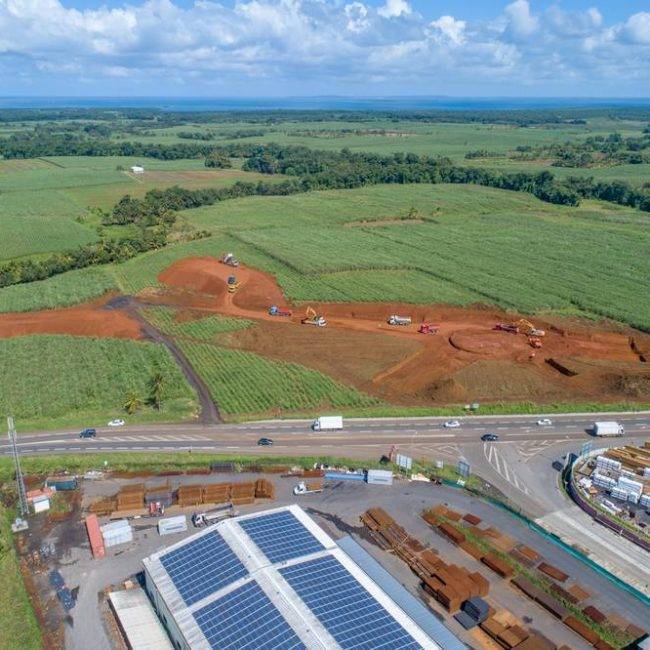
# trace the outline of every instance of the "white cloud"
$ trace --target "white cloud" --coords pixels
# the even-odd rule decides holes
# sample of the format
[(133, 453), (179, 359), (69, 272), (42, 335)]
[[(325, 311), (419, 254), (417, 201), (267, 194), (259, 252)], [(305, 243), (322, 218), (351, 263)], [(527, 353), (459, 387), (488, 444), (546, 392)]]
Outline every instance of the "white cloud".
[(199, 94), (312, 94), (340, 92), (355, 94), (382, 94), (389, 92), (472, 94), (479, 87), (482, 93), (517, 92), (518, 83), (567, 95), (586, 87), (613, 94), (622, 93), (626, 82), (636, 93), (650, 85), (650, 12), (640, 12), (608, 25), (596, 6), (577, 12), (564, 11), (560, 2), (533, 13), (529, 1), (516, 0), (507, 4), (489, 20), (473, 20), (459, 12), (434, 18), (415, 12), (406, 0), (381, 0), (378, 6), (367, 0), (237, 0), (227, 6), (214, 0), (197, 0), (181, 3), (177, 0), (120, 0), (117, 8), (73, 9), (58, 0), (0, 0), (0, 86), (7, 95), (27, 88), (64, 94), (76, 90), (79, 80), (101, 92), (162, 94), (176, 86), (193, 89)]
[(507, 19), (507, 23), (508, 31), (516, 38), (524, 38), (529, 36), (535, 32), (538, 26), (538, 19), (531, 14), (528, 0), (516, 0), (505, 8), (504, 12)]
[(464, 34), (466, 26), (466, 22), (462, 20), (458, 20), (451, 16), (445, 15), (433, 21), (429, 24), (434, 38), (441, 40), (445, 40), (454, 44), (461, 44), (465, 39)]
[(407, 15), (411, 13), (411, 8), (409, 4), (406, 0), (386, 0), (385, 4), (377, 10), (379, 15), (385, 18), (392, 18), (399, 17), (403, 15)]
[(629, 39), (632, 43), (636, 43), (644, 45), (650, 45), (650, 12), (639, 12), (639, 13), (632, 15), (625, 24), (622, 31), (625, 37)]

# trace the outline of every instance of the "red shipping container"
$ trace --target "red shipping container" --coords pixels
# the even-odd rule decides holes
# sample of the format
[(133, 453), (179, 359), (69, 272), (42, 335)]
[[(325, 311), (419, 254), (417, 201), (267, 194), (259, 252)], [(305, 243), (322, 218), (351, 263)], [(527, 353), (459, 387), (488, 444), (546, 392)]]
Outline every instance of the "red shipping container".
[(91, 514), (86, 517), (85, 522), (93, 556), (96, 560), (105, 557), (105, 549), (102, 535), (100, 529), (98, 519), (95, 514)]

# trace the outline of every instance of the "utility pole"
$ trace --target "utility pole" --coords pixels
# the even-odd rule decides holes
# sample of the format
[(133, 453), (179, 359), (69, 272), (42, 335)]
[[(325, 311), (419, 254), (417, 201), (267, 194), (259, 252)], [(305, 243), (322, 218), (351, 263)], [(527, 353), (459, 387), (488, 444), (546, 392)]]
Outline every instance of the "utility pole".
[(12, 451), (14, 463), (16, 481), (19, 500), (19, 505), (21, 514), (24, 518), (29, 514), (29, 510), (27, 500), (25, 486), (19, 459), (19, 454), (16, 439), (16, 433), (13, 416), (7, 417), (8, 431), (8, 436), (12, 446)]

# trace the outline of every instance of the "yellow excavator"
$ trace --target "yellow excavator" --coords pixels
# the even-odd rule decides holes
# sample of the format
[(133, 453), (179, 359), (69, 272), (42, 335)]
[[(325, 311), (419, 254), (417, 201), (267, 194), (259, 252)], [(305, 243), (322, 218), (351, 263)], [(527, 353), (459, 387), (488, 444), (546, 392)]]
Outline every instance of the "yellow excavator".
[(313, 326), (323, 327), (327, 325), (325, 318), (317, 313), (310, 305), (306, 309), (305, 316), (301, 320), (301, 324), (315, 325)]
[(528, 336), (537, 337), (543, 337), (547, 333), (543, 330), (536, 328), (534, 324), (529, 321), (525, 319), (521, 319), (517, 321), (512, 323), (511, 325), (520, 329), (525, 334)]

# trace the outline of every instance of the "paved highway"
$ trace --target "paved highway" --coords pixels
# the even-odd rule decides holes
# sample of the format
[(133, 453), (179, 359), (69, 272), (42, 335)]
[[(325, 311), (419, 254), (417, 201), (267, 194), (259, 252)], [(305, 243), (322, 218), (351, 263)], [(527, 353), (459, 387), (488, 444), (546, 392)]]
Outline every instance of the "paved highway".
[[(553, 415), (551, 426), (537, 426), (538, 416), (475, 416), (460, 418), (460, 428), (444, 428), (445, 418), (412, 418), (346, 419), (343, 431), (315, 432), (310, 429), (311, 421), (278, 420), (240, 424), (205, 425), (196, 424), (176, 425), (136, 425), (117, 428), (99, 427), (95, 439), (80, 439), (77, 430), (18, 434), (21, 454), (68, 453), (91, 451), (119, 451), (178, 450), (183, 449), (261, 453), (303, 454), (307, 451), (313, 454), (348, 455), (358, 458), (375, 458), (396, 445), (404, 452), (423, 458), (434, 458), (441, 454), (441, 446), (450, 448), (471, 445), (487, 448), (479, 439), (484, 432), (497, 433), (500, 444), (548, 441), (554, 442), (595, 439), (589, 433), (589, 427), (596, 417), (615, 419), (625, 426), (627, 436), (643, 436), (650, 434), (650, 412), (599, 415)], [(271, 437), (274, 442), (273, 447), (258, 447), (257, 440), (261, 437)], [(0, 453), (10, 454), (9, 444), (2, 444)], [(496, 455), (486, 456), (484, 461), (493, 466)]]

